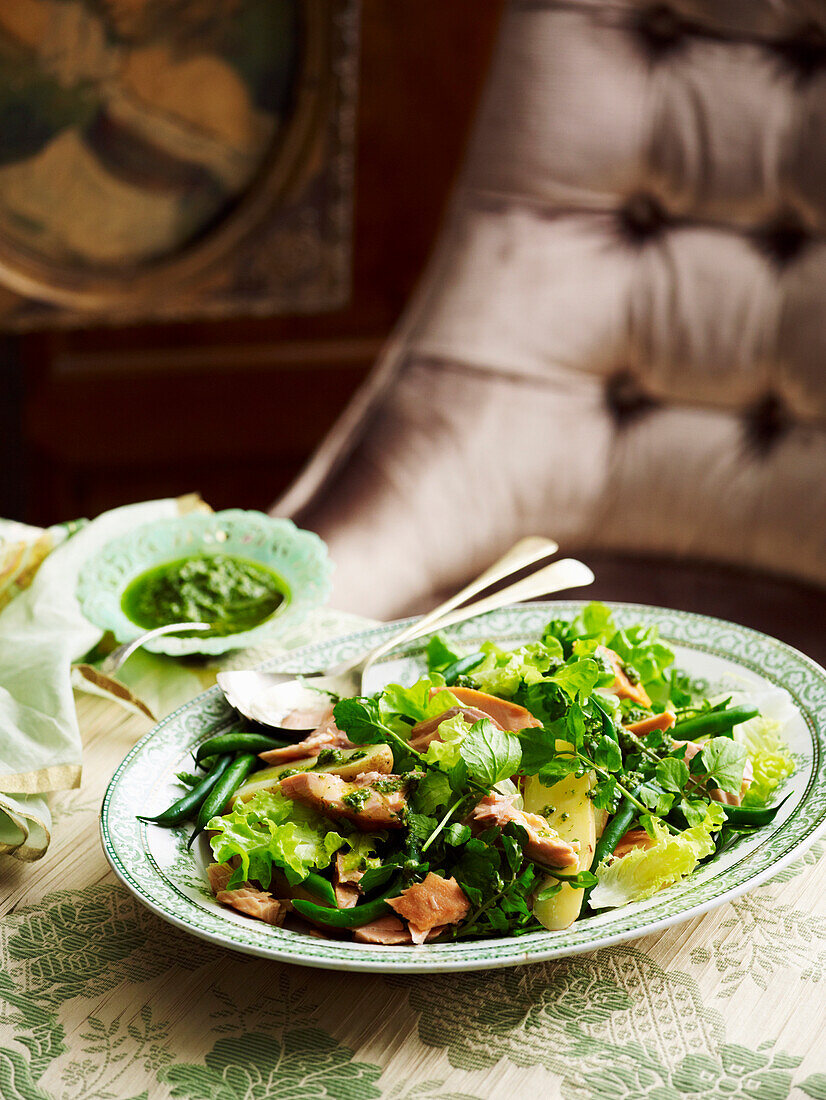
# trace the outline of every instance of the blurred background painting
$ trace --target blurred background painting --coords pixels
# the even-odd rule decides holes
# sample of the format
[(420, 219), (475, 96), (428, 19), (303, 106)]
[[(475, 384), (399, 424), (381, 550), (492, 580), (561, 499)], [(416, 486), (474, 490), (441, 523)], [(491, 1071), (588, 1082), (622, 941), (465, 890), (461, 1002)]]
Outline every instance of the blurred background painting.
[(152, 262), (188, 244), (226, 212), (260, 170), (276, 136), (290, 116), (299, 57), (298, 17), (294, 0), (182, 0), (160, 3), (155, 0), (6, 0), (0, 9), (0, 126), (4, 135), (0, 158), (0, 216), (5, 243), (57, 267), (104, 268)]
[(0, 6), (0, 274), (11, 295), (0, 301), (0, 319), (10, 328), (88, 324), (93, 317), (109, 325), (123, 319), (183, 318), (328, 306), (342, 301), (348, 285), (351, 128), (349, 103), (355, 78), (351, 2), (333, 0), (10, 0)]

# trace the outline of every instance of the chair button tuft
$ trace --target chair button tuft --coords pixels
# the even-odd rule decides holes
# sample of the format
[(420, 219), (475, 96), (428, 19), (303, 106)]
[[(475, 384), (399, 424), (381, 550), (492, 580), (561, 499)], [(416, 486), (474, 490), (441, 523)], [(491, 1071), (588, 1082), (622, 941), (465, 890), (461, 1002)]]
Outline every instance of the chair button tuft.
[(780, 211), (772, 221), (755, 232), (755, 240), (763, 252), (776, 264), (781, 267), (787, 266), (801, 254), (811, 242), (812, 238), (810, 232), (802, 223), (794, 211), (785, 209)]
[(668, 216), (657, 199), (648, 193), (640, 192), (631, 195), (619, 210), (619, 219), (623, 234), (637, 245), (661, 233), (669, 222)]
[(656, 59), (673, 51), (682, 43), (687, 29), (682, 19), (672, 8), (665, 4), (657, 3), (639, 11), (634, 18), (635, 28), (650, 56)]
[(645, 392), (636, 376), (628, 369), (624, 368), (607, 378), (605, 384), (605, 398), (608, 409), (614, 418), (618, 426), (623, 426), (655, 408), (657, 403), (650, 395)]
[(746, 421), (745, 428), (747, 445), (750, 451), (760, 457), (765, 457), (787, 433), (792, 423), (792, 419), (788, 409), (781, 397), (771, 390), (746, 410)]
[(820, 24), (810, 23), (804, 25), (793, 37), (775, 42), (772, 47), (799, 80), (805, 82), (809, 80), (819, 71), (826, 67), (826, 31)]

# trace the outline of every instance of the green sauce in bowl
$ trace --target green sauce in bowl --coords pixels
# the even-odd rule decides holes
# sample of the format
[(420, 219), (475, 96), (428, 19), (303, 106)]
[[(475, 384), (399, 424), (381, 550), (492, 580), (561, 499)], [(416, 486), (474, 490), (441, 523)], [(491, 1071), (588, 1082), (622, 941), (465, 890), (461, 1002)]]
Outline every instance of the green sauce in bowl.
[(146, 629), (177, 622), (207, 622), (213, 627), (206, 636), (225, 636), (248, 631), (264, 622), (288, 599), (287, 587), (282, 579), (266, 566), (234, 555), (215, 553), (194, 555), (155, 566), (136, 576), (124, 590), (121, 600), (122, 611), (136, 625)]

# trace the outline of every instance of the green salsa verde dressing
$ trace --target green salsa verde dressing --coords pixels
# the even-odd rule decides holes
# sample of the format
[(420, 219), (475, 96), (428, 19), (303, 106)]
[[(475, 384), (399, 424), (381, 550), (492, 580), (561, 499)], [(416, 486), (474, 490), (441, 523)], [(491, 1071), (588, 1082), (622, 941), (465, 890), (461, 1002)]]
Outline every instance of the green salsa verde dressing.
[(132, 622), (147, 629), (176, 622), (204, 622), (212, 624), (212, 630), (201, 632), (200, 636), (224, 636), (250, 630), (269, 618), (285, 599), (288, 591), (283, 581), (270, 569), (258, 563), (226, 554), (217, 553), (191, 556), (156, 566), (137, 576), (126, 588), (121, 599), (121, 608)]

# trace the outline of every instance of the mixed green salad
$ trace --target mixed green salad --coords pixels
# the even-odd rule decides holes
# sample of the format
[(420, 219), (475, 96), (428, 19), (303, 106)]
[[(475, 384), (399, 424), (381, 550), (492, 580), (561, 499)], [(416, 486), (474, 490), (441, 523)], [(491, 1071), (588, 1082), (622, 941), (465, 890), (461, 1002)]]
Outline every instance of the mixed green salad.
[(207, 773), (180, 776), (191, 789), (156, 822), (173, 825), (197, 814), (196, 832), (206, 830), (214, 859), (207, 871), (219, 902), (274, 924), (377, 944), (415, 944), (507, 936), (563, 928), (592, 914), (640, 900), (691, 875), (699, 865), (770, 822), (777, 811), (778, 788), (794, 769), (779, 717), (748, 692), (714, 696), (674, 665), (674, 654), (650, 626), (617, 627), (605, 605), (592, 602), (575, 620), (551, 620), (537, 641), (508, 651), (490, 641), (468, 654), (443, 635), (433, 636), (427, 646), (428, 674), (410, 687), (392, 683), (370, 697), (331, 700), (331, 711), (315, 731), (297, 744), (248, 725), (201, 744), (196, 757)]

